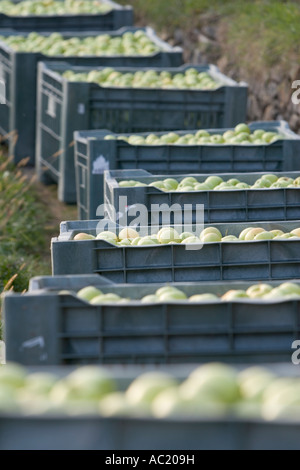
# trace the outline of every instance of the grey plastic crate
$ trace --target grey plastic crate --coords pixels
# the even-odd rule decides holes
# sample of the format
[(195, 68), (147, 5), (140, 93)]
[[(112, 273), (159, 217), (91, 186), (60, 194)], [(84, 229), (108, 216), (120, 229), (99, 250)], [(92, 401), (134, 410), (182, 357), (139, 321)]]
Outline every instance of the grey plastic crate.
[[(75, 153), (76, 188), (77, 196), (78, 216), (80, 220), (97, 218), (97, 206), (103, 203), (104, 186), (103, 181), (103, 172), (107, 170), (144, 169), (155, 175), (160, 174), (170, 174), (197, 173), (216, 174), (223, 173), (284, 172), (300, 170), (300, 136), (291, 131), (286, 121), (257, 121), (248, 124), (252, 131), (261, 128), (267, 131), (278, 131), (286, 138), (268, 145), (200, 145), (196, 146), (186, 145), (132, 145), (122, 140), (117, 140), (118, 135), (108, 130), (80, 131), (74, 133)], [(116, 136), (116, 140), (103, 140), (107, 134)], [(221, 129), (209, 129), (209, 133), (218, 133)], [(181, 135), (194, 131), (174, 131)], [(157, 135), (161, 135), (165, 132), (158, 132)], [(222, 131), (230, 130), (225, 127)], [(148, 135), (142, 132), (143, 136)]]
[[(24, 158), (30, 157), (28, 164), (34, 165), (35, 161), (36, 121), (37, 81), (37, 63), (43, 60), (68, 63), (75, 65), (84, 65), (94, 67), (101, 66), (117, 66), (142, 67), (150, 64), (154, 66), (177, 66), (182, 64), (182, 48), (173, 48), (168, 44), (160, 39), (152, 28), (123, 27), (117, 30), (103, 32), (112, 36), (119, 36), (129, 31), (134, 32), (142, 29), (158, 45), (164, 49), (162, 51), (148, 56), (70, 56), (47, 56), (38, 52), (17, 52), (3, 42), (0, 42), (0, 79), (4, 80), (6, 87), (6, 104), (0, 106), (0, 132), (3, 136), (8, 134), (12, 136), (9, 140), (9, 152), (17, 163)], [(58, 118), (54, 118), (55, 106), (60, 107), (58, 100), (61, 96), (62, 90), (53, 86), (55, 82), (51, 80), (48, 83), (48, 88), (45, 92), (50, 102), (45, 111), (45, 118), (44, 125), (48, 126), (48, 121), (55, 121), (53, 130), (55, 134)], [(102, 33), (98, 31), (86, 32), (61, 32), (64, 38), (96, 36)], [(30, 33), (11, 30), (3, 30), (0, 34), (4, 36), (21, 35), (27, 36)], [(42, 35), (49, 36), (50, 32), (38, 32)], [(16, 132), (19, 138), (15, 139)]]
[[(173, 74), (184, 71), (191, 67), (208, 72), (223, 85), (215, 90), (193, 90), (102, 87), (94, 83), (82, 82), (71, 82), (59, 75), (68, 69), (79, 72), (88, 72), (92, 67), (72, 67), (67, 64), (41, 63), (39, 67), (39, 78), (36, 157), (37, 161), (37, 173), (40, 180), (45, 177), (58, 183), (58, 199), (67, 203), (76, 203), (76, 192), (74, 154), (74, 132), (78, 130), (87, 130), (107, 128), (114, 132), (139, 132), (168, 130), (176, 128), (191, 129), (197, 127), (218, 127), (231, 126), (245, 120), (246, 116), (247, 93), (248, 87), (245, 83), (238, 83), (221, 74), (218, 68), (212, 65), (198, 66), (187, 64), (180, 67), (164, 68)], [(56, 102), (57, 111), (51, 119), (47, 113), (50, 98)], [(136, 68), (116, 67), (120, 71), (129, 72), (136, 71)], [(149, 62), (146, 69), (154, 68)]]
[[(33, 289), (26, 294), (6, 293), (3, 300), (4, 338), (6, 346), (6, 360), (32, 366), (46, 365), (113, 364), (197, 364), (216, 360), (239, 364), (243, 363), (290, 362), (293, 354), (292, 343), (299, 338), (300, 331), (299, 316), (300, 301), (296, 299), (265, 300), (240, 298), (226, 303), (221, 301), (194, 303), (186, 301), (175, 301), (141, 304), (138, 300), (166, 284), (103, 284), (95, 274), (93, 282), (91, 276), (73, 276), (36, 279), (36, 285), (41, 284), (41, 290)], [(72, 288), (76, 290), (87, 285), (93, 285), (105, 292), (113, 292), (134, 300), (127, 303), (94, 306), (78, 298), (73, 294), (57, 294), (61, 290)], [(255, 282), (204, 282), (200, 283), (175, 283), (188, 295), (210, 292), (220, 295), (232, 289), (245, 289)], [(275, 287), (283, 280), (270, 283)]]
[[(130, 208), (134, 209), (136, 204), (142, 204), (148, 209), (148, 224), (155, 223), (161, 224), (165, 213), (164, 205), (170, 207), (170, 219), (172, 223), (180, 218), (183, 223), (196, 223), (197, 208), (204, 207), (204, 223), (233, 222), (291, 220), (300, 220), (300, 188), (255, 189), (195, 191), (185, 192), (177, 191), (165, 192), (157, 188), (149, 186), (145, 187), (120, 187), (118, 183), (125, 180), (135, 180), (146, 184), (169, 177), (174, 177), (174, 175), (155, 175), (143, 170), (105, 170), (104, 175), (104, 203), (107, 217), (116, 220), (118, 215), (118, 224), (127, 225), (135, 219), (136, 215), (130, 215)], [(231, 173), (219, 175), (226, 181), (234, 177), (248, 184), (254, 184), (264, 173)], [(190, 175), (184, 174), (175, 176), (180, 182), (184, 177), (192, 176), (203, 182), (207, 178), (207, 174), (196, 174)], [(300, 172), (275, 173), (278, 177), (285, 176), (295, 179), (300, 176)], [(189, 205), (192, 209), (185, 214), (183, 209)], [(127, 207), (125, 213), (122, 201), (126, 201)]]
[[(22, 416), (16, 413), (0, 413), (0, 450), (131, 450), (136, 451), (143, 450), (175, 450), (182, 449), (180, 455), (185, 455), (190, 458), (189, 463), (196, 462), (196, 456), (182, 453), (186, 450), (299, 450), (299, 438), (300, 426), (298, 420), (279, 420), (268, 422), (261, 419), (250, 419), (227, 416), (220, 418), (207, 417), (199, 418), (166, 418), (162, 419), (148, 418), (118, 417), (104, 418), (95, 415), (83, 416), (42, 415), (30, 416)], [(122, 391), (138, 374), (145, 372), (145, 367), (131, 366), (125, 368), (106, 366), (112, 372)], [(282, 364), (264, 364), (264, 367), (282, 377), (294, 377), (297, 369), (289, 363)], [(167, 372), (172, 373), (181, 383), (196, 366), (186, 364), (182, 366), (176, 365), (175, 370), (170, 364), (164, 368)], [(49, 370), (64, 377), (69, 369), (65, 366), (53, 368), (49, 367), (38, 369), (29, 368), (29, 371), (40, 370)], [(244, 370), (247, 366), (236, 366), (238, 370)], [(156, 370), (155, 366), (151, 366), (148, 370)], [(168, 461), (161, 456), (160, 461)], [(146, 458), (143, 454), (140, 458)], [(154, 454), (157, 460), (158, 455)]]
[[(198, 450), (299, 450), (299, 443), (300, 423), (293, 421), (270, 422), (259, 420), (225, 419), (200, 419), (191, 420), (136, 418), (102, 418), (93, 416), (77, 417), (55, 417), (43, 416), (31, 417), (7, 416), (0, 416), (0, 450), (73, 450), (134, 451), (157, 450), (180, 451)], [(144, 452), (140, 459), (145, 457)], [(189, 454), (190, 459), (194, 458)]]
[[(69, 274), (88, 274), (97, 273), (117, 283), (195, 282), (201, 281), (268, 280), (300, 278), (300, 240), (294, 239), (230, 242), (223, 242), (205, 243), (201, 249), (191, 250), (180, 244), (140, 246), (116, 246), (100, 239), (79, 241), (73, 240), (75, 234), (81, 232), (96, 234), (104, 228), (107, 221), (99, 220), (89, 221), (65, 221), (60, 224), (60, 235), (51, 239), (52, 274), (56, 275)], [(225, 224), (212, 224), (223, 233), (237, 235), (244, 229), (248, 227), (262, 227), (267, 230), (280, 229), (287, 232), (300, 227), (300, 221), (286, 222), (256, 222)], [(109, 228), (114, 230), (114, 224), (108, 219)], [(156, 229), (153, 225), (150, 229), (153, 234)]]
[[(101, 0), (101, 2), (111, 7), (111, 10), (106, 13), (92, 14), (85, 14), (73, 15), (69, 14), (61, 15), (39, 15), (17, 16), (9, 16), (0, 12), (0, 29), (11, 29), (31, 32), (32, 31), (50, 31), (54, 32), (63, 31), (84, 31), (111, 30), (118, 29), (124, 26), (133, 26), (133, 8), (130, 6), (122, 6), (110, 0)], [(15, 3), (22, 3), (22, 0), (11, 0)]]

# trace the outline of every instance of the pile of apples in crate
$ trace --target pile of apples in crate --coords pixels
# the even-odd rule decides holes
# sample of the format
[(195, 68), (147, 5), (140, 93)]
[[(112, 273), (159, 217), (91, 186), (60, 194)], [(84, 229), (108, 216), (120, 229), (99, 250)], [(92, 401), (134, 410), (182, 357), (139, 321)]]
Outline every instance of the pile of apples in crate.
[[(244, 191), (249, 214), (256, 208), (247, 192), (256, 191), (263, 207), (267, 192), (275, 198), (268, 211), (283, 203), (284, 218), (276, 218), (271, 229), (253, 225), (241, 228), (233, 218), (225, 233), (216, 226), (222, 222), (222, 210), (216, 211), (215, 224), (177, 228), (169, 222), (142, 236), (138, 223), (120, 226), (105, 213), (95, 231), (92, 220), (79, 220), (77, 230), (61, 232), (51, 243), (53, 276), (33, 279), (29, 291), (23, 294), (8, 292), (3, 299), (4, 330), (7, 362), (0, 366), (0, 420), (36, 417), (35, 427), (48, 417), (69, 419), (75, 417), (123, 418), (123, 445), (126, 450), (126, 427), (136, 420), (155, 426), (159, 436), (162, 424), (172, 421), (175, 435), (161, 436), (162, 443), (189, 449), (195, 422), (215, 425), (215, 435), (222, 424), (256, 423), (258, 431), (267, 422), (275, 425), (265, 430), (274, 448), (293, 445), (284, 439), (278, 442), (280, 426), (295, 426), (300, 431), (300, 381), (295, 372), (298, 357), (293, 351), (295, 342), (300, 336), (298, 317), (300, 305), (300, 221), (295, 218), (300, 201), (300, 167), (295, 156), (300, 139), (284, 122), (246, 123), (247, 84), (234, 82), (211, 65), (183, 64), (182, 51), (169, 46), (148, 30), (118, 23), (114, 31), (80, 32), (80, 19), (87, 15), (107, 15), (121, 7), (109, 1), (12, 1), (0, 2), (0, 51), (9, 51), (15, 57), (36, 57), (35, 68), (37, 101), (28, 106), (26, 120), (35, 127), (28, 132), (38, 144), (32, 150), (38, 177), (43, 181), (57, 182), (58, 187), (76, 189), (76, 203), (81, 210), (91, 198), (96, 205), (105, 203), (110, 191), (104, 191), (112, 170), (120, 170), (117, 187), (128, 194), (135, 188), (155, 188), (167, 194), (206, 194), (208, 210), (212, 194)], [(257, 253), (266, 246), (268, 256), (262, 255), (261, 264), (270, 266), (268, 279), (260, 279), (257, 263), (247, 261), (248, 277), (242, 286), (238, 268), (235, 277), (226, 278), (226, 250), (218, 263), (223, 277), (207, 282), (205, 264), (214, 244), (233, 247), (239, 269), (243, 264), (241, 245)], [(28, 17), (56, 17), (73, 16), (78, 23), (78, 32), (37, 30), (26, 33), (20, 28), (7, 35), (4, 19), (22, 17), (25, 25)], [(112, 282), (102, 277), (101, 269), (117, 270), (123, 265), (125, 281), (136, 268), (140, 252), (145, 259), (144, 271), (157, 269), (157, 281), (151, 292), (143, 293), (143, 276), (136, 284)], [(195, 265), (186, 267), (184, 278), (177, 279), (175, 268), (185, 263), (173, 246), (179, 244), (184, 248), (199, 244), (200, 256), (195, 249)], [(172, 357), (172, 350), (158, 350), (154, 320), (160, 321), (171, 340), (165, 348), (178, 348)], [(259, 332), (261, 305), (276, 316), (275, 327), (270, 316), (264, 333), (269, 338), (264, 347)], [(146, 346), (135, 350), (130, 327), (134, 317)], [(147, 183), (134, 176), (127, 178), (126, 169), (153, 171), (152, 181)], [(199, 325), (200, 307), (204, 305), (216, 334)], [(169, 244), (168, 265), (162, 255), (161, 264), (153, 265), (153, 253)], [(74, 259), (90, 260), (91, 271), (73, 271)], [(45, 61), (51, 92), (45, 93), (45, 82), (38, 73)], [(54, 244), (65, 264), (63, 274), (55, 267)], [(232, 164), (232, 176), (222, 176), (224, 153)], [(192, 322), (183, 329), (179, 320), (187, 314)], [(4, 75), (9, 91), (13, 85), (13, 73)], [(258, 174), (252, 184), (243, 180), (253, 171)], [(27, 311), (34, 313), (32, 324), (23, 322)], [(282, 221), (295, 223), (288, 231), (279, 227)], [(275, 315), (283, 303), (286, 309), (286, 318)], [(155, 174), (162, 175), (161, 164), (165, 164), (167, 177), (155, 179)], [(18, 115), (18, 103), (13, 101), (9, 112)], [(22, 142), (25, 129), (19, 120), (20, 128), (16, 129)], [(91, 138), (79, 138), (80, 131), (91, 131)], [(229, 321), (221, 342), (216, 335)], [(161, 281), (163, 269), (170, 274), (169, 282)], [(221, 320), (215, 309), (218, 304), (224, 305)], [(95, 161), (100, 158), (104, 166), (95, 172)], [(85, 447), (100, 448), (106, 444), (92, 442)], [(96, 99), (105, 96), (106, 112)], [(190, 295), (179, 286), (179, 281), (189, 286)], [(96, 127), (96, 122), (107, 122), (107, 129)], [(4, 116), (0, 128), (10, 130)], [(88, 278), (99, 273), (97, 285)], [(220, 443), (216, 438), (209, 446), (217, 448)], [(0, 448), (11, 445), (0, 438)], [(55, 345), (55, 354), (50, 353), (49, 342)], [(228, 446), (240, 448), (237, 439)], [(78, 103), (76, 114), (68, 108)], [(127, 285), (132, 288), (133, 296), (126, 293)], [(197, 292), (205, 281), (206, 291)], [(135, 434), (131, 445), (139, 445)], [(194, 359), (187, 366), (186, 355)], [(75, 142), (65, 142), (70, 134)], [(109, 265), (113, 252), (115, 265)], [(13, 444), (22, 447), (21, 441)]]

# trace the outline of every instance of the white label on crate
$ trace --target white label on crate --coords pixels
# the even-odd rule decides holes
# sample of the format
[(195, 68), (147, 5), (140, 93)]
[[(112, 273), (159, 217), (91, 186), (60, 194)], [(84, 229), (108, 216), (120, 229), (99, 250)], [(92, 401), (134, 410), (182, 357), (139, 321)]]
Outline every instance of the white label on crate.
[(55, 97), (53, 95), (49, 95), (48, 98), (48, 107), (46, 112), (50, 117), (55, 118), (56, 118), (56, 104)]
[(25, 348), (32, 348), (36, 346), (43, 348), (45, 347), (45, 342), (43, 337), (39, 336), (26, 341), (22, 343), (22, 347)]
[(0, 104), (6, 104), (6, 87), (5, 82), (4, 80), (0, 78)]
[(78, 114), (85, 114), (85, 104), (83, 103), (79, 103), (77, 108), (78, 112)]
[(103, 155), (99, 155), (93, 162), (93, 167), (92, 174), (103, 174), (105, 170), (108, 170), (109, 168), (109, 161), (107, 161)]

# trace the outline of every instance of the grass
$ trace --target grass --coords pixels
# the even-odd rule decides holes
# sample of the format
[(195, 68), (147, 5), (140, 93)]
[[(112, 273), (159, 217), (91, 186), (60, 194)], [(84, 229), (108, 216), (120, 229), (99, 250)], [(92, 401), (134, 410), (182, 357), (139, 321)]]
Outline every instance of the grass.
[(268, 68), (276, 64), (288, 65), (298, 54), (300, 43), (300, 2), (296, 0), (254, 0), (250, 2), (243, 0), (146, 0), (134, 0), (130, 1), (120, 0), (119, 3), (133, 5), (136, 22), (144, 25), (149, 24), (159, 32), (166, 31), (172, 35), (177, 27), (189, 33), (195, 27), (199, 27), (211, 20), (217, 20), (222, 26), (225, 33), (221, 46), (225, 53), (230, 54), (230, 58), (255, 73), (263, 67)]
[[(12, 164), (10, 159), (0, 149), (0, 301), (7, 289), (17, 292), (23, 292), (27, 290), (30, 277), (42, 274), (51, 274), (48, 264), (44, 261), (43, 254), (46, 248), (46, 241), (44, 233), (48, 215), (44, 206), (39, 201), (32, 179), (30, 179), (21, 171), (22, 163), (16, 167)], [(2, 336), (2, 323), (0, 314), (0, 340)]]

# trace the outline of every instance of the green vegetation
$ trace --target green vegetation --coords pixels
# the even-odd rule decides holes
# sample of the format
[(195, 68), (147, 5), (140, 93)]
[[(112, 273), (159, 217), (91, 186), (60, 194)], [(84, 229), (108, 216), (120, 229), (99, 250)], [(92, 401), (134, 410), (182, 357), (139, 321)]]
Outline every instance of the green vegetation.
[[(16, 168), (9, 159), (0, 151), (0, 301), (2, 293), (12, 288), (15, 292), (22, 292), (28, 288), (29, 279), (35, 275), (44, 274), (51, 274), (50, 270), (43, 257), (44, 252), (46, 248), (45, 227), (47, 219), (47, 212), (42, 204), (38, 202), (38, 198), (33, 183), (33, 179), (29, 179), (21, 170), (21, 166)], [(0, 317), (0, 340), (1, 336), (1, 315)]]
[(300, 6), (299, 1), (286, 0), (255, 0), (248, 2), (241, 0), (175, 0), (171, 1), (165, 0), (133, 0), (129, 2), (125, 0), (120, 0), (120, 3), (133, 5), (138, 23), (150, 24), (160, 32), (164, 30), (171, 34), (178, 28), (188, 32), (197, 27), (217, 21), (221, 24), (224, 37), (221, 44), (224, 50), (230, 51), (230, 58), (242, 65), (256, 70), (263, 66), (271, 66), (275, 64), (289, 62), (294, 55), (298, 54), (300, 39)]

